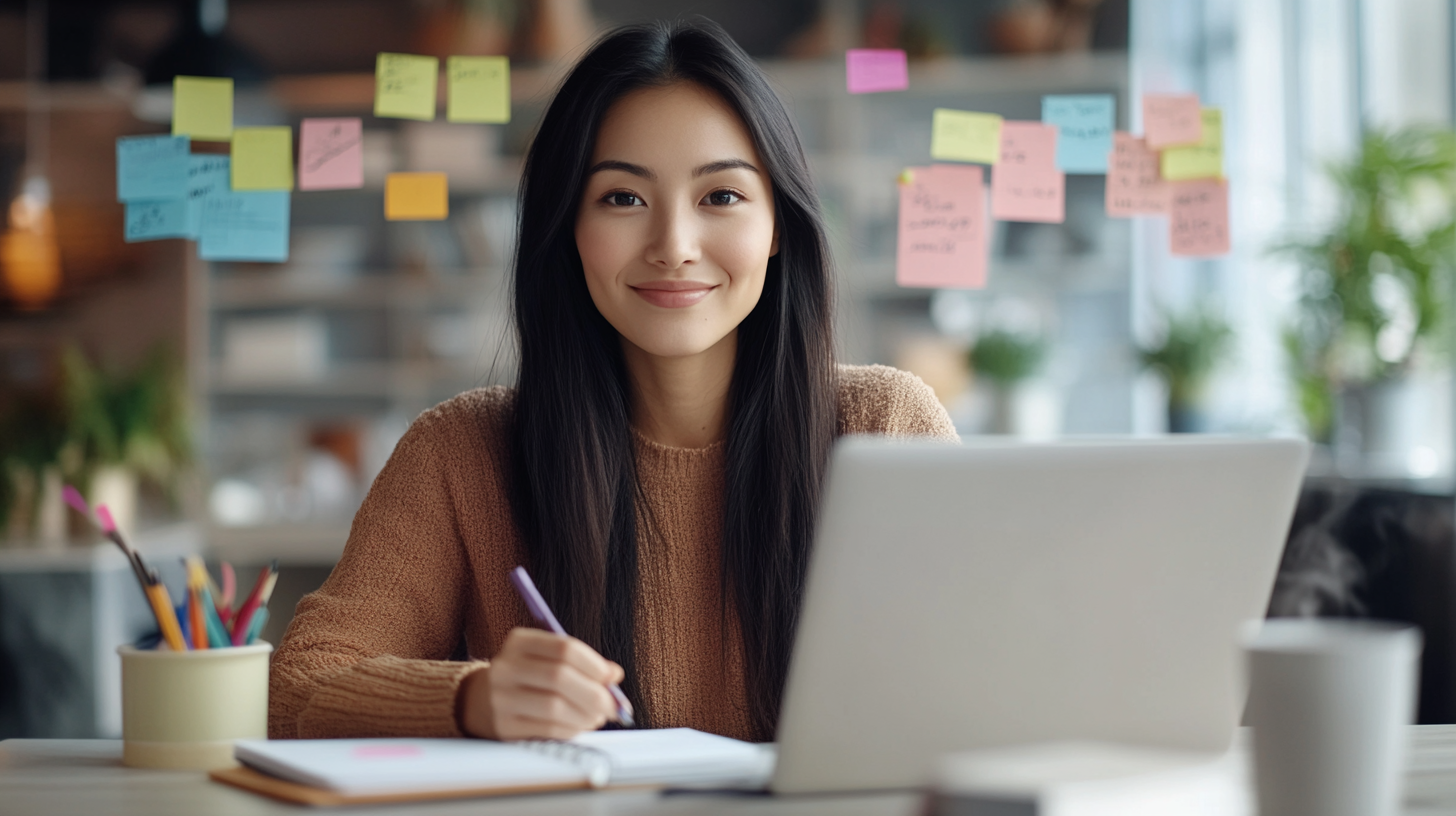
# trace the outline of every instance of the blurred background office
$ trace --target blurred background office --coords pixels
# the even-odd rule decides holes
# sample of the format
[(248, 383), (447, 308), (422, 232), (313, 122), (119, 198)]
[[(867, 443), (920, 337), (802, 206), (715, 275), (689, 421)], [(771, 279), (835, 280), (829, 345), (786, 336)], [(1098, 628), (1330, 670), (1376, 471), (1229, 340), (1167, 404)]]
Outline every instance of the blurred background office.
[[(343, 548), (353, 511), (414, 415), (458, 391), (513, 380), (508, 275), (521, 159), (555, 83), (586, 44), (608, 25), (700, 13), (720, 22), (767, 70), (795, 117), (819, 185), (840, 272), (839, 333), (842, 361), (906, 367), (931, 384), (963, 433), (1046, 439), (1069, 435), (1186, 432), (1306, 434), (1319, 445), (1272, 612), (1407, 617), (1445, 635), (1456, 628), (1456, 560), (1452, 556), (1452, 273), (1456, 163), (1456, 2), (1446, 0), (35, 0), (0, 0), (0, 582), (0, 736), (114, 736), (121, 730), (115, 645), (145, 632), (148, 615), (121, 558), (62, 505), (60, 486), (72, 482), (115, 509), (139, 548), (161, 563), (192, 553), (238, 565), (242, 585), (274, 558), (283, 565), (266, 638), (276, 642), (298, 597), (320, 584)], [(905, 166), (929, 163), (930, 111), (940, 106), (1038, 120), (1046, 93), (1113, 93), (1119, 130), (1140, 131), (1139, 98), (1146, 92), (1192, 92), (1224, 113), (1224, 168), (1231, 187), (1232, 253), (1206, 261), (1171, 257), (1163, 220), (1107, 218), (1102, 175), (1068, 175), (1065, 224), (993, 223), (989, 284), (982, 290), (905, 289), (895, 285), (896, 177)], [(115, 185), (115, 138), (167, 131), (175, 74), (233, 77), (238, 125), (294, 125), (307, 116), (364, 117), (364, 189), (294, 194), (290, 259), (285, 264), (206, 263), (187, 240), (125, 243)], [(512, 120), (503, 126), (372, 118), (374, 55), (383, 51), (436, 55), (505, 54), (512, 58)], [(450, 218), (437, 222), (385, 222), (383, 176), (397, 170), (444, 170), (450, 177)], [(845, 48), (904, 48), (911, 61), (909, 91), (852, 96), (845, 92)], [(1456, 663), (1436, 648), (1425, 681), (1450, 690), (1422, 698), (1426, 721), (1456, 720)]]

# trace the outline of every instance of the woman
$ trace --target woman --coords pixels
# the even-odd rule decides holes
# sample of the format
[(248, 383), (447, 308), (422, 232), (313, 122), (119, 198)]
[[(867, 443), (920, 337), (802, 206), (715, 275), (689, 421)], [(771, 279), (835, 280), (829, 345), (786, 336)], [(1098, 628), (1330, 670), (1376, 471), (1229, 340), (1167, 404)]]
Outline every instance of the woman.
[[(605, 684), (621, 681), (642, 725), (688, 726), (743, 739), (773, 738), (828, 452), (837, 433), (956, 436), (930, 389), (913, 376), (884, 367), (835, 366), (831, 328), (831, 270), (819, 208), (805, 158), (786, 111), (752, 61), (713, 23), (627, 27), (604, 37), (569, 75), (546, 113), (524, 169), (514, 297), (521, 357), (518, 385), (469, 391), (422, 414), (399, 444), (356, 516), (343, 557), (322, 589), (302, 600), (272, 666), (270, 734), (273, 738), (395, 735), (565, 738), (616, 718)], [(506, 577), (523, 563), (573, 639), (537, 631)]]

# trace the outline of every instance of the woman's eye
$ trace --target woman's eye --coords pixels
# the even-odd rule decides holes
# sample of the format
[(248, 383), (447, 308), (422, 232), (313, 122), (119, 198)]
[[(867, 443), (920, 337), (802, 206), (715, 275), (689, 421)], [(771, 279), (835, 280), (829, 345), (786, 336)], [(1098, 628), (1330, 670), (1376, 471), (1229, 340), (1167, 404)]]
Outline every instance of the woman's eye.
[(634, 194), (625, 192), (615, 192), (607, 195), (606, 202), (614, 206), (631, 207), (642, 203), (641, 199)]
[(727, 190), (720, 190), (709, 193), (705, 200), (709, 204), (715, 206), (726, 206), (736, 203), (743, 199), (740, 195), (734, 192)]

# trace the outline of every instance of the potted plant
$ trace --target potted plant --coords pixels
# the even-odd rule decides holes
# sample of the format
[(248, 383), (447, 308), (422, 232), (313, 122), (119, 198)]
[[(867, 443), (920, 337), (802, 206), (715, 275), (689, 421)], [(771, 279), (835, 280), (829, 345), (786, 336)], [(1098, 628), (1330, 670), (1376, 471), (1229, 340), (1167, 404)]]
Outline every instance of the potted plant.
[(1199, 308), (1181, 315), (1167, 315), (1166, 329), (1158, 342), (1138, 349), (1142, 366), (1157, 372), (1167, 385), (1167, 427), (1171, 433), (1197, 433), (1207, 429), (1204, 401), (1207, 381), (1226, 357), (1233, 332), (1224, 319), (1208, 308)]
[(1443, 321), (1456, 237), (1452, 195), (1456, 188), (1456, 132), (1442, 127), (1414, 127), (1394, 132), (1369, 132), (1352, 160), (1331, 165), (1327, 171), (1339, 197), (1336, 217), (1323, 230), (1279, 244), (1274, 251), (1294, 259), (1301, 269), (1299, 311), (1284, 335), (1298, 402), (1312, 438), (1331, 443), (1337, 433), (1354, 437), (1366, 458), (1383, 447), (1390, 438), (1389, 401), (1423, 355), (1436, 349), (1444, 336)]
[(1046, 342), (1040, 337), (998, 329), (984, 333), (977, 338), (969, 352), (970, 366), (975, 376), (989, 384), (991, 393), (991, 416), (988, 425), (991, 433), (1017, 433), (1019, 429), (1017, 405), (1021, 386), (1038, 372), (1046, 354)]
[(56, 400), (38, 392), (11, 392), (3, 395), (0, 406), (0, 535), (22, 540), (29, 539), (52, 541), (63, 539), (65, 512), (59, 485), (62, 455), (66, 440), (66, 429), (63, 410)]

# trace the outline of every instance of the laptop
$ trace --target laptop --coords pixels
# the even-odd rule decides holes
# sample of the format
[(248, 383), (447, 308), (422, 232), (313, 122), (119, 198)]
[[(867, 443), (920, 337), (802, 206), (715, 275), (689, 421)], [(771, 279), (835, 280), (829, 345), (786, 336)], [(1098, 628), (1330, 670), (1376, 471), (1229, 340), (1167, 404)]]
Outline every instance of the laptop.
[(1308, 457), (1303, 440), (1184, 438), (954, 446), (861, 437), (842, 440), (833, 453), (777, 737), (778, 757), (770, 787), (781, 794), (917, 787), (928, 783), (937, 757), (948, 752), (1063, 740), (1088, 739), (1191, 751), (1226, 751), (1243, 709), (1242, 663), (1235, 641), (1240, 623), (1264, 615)]

